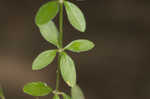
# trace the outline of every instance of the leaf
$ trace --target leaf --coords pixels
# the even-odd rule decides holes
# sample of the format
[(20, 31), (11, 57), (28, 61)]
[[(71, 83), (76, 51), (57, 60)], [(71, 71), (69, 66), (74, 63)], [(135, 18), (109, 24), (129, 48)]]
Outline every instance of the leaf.
[(86, 23), (85, 18), (81, 10), (79, 9), (81, 8), (79, 8), (74, 4), (68, 1), (65, 1), (64, 3), (67, 14), (70, 24), (72, 24), (72, 26), (81, 32), (84, 32), (86, 29)]
[(31, 82), (33, 83), (29, 83), (25, 85), (23, 89), (24, 93), (34, 96), (45, 96), (52, 92), (52, 88), (50, 87), (46, 84), (42, 82)]
[(53, 99), (60, 99), (60, 98), (56, 93), (53, 97)]
[(64, 93), (63, 95), (63, 99), (70, 99), (72, 98), (68, 95)]
[(1, 99), (5, 99), (3, 91), (3, 89), (0, 84), (0, 97)]
[(56, 55), (57, 50), (48, 50), (43, 52), (38, 56), (37, 56), (32, 65), (32, 70), (38, 70), (42, 69), (52, 62), (54, 59)]
[(64, 48), (73, 52), (82, 52), (90, 50), (95, 46), (94, 43), (88, 40), (82, 39), (77, 40), (73, 41)]
[(44, 24), (45, 24), (54, 18), (57, 14), (59, 10), (59, 5), (57, 1), (51, 1), (41, 6), (36, 15), (35, 21), (38, 26)]
[(71, 91), (72, 97), (72, 99), (78, 99), (76, 98), (81, 99), (85, 99), (84, 95), (82, 91), (78, 85), (74, 85), (76, 86), (72, 87)]
[(76, 71), (74, 63), (70, 56), (69, 56), (64, 52), (62, 52), (61, 55), (60, 62), (60, 66), (61, 74), (65, 82), (71, 87), (73, 87), (76, 83)]
[(56, 26), (53, 21), (50, 21), (46, 24), (40, 25), (39, 27), (41, 34), (44, 38), (44, 39), (50, 43), (55, 44), (53, 45), (58, 46), (58, 31), (56, 27)]

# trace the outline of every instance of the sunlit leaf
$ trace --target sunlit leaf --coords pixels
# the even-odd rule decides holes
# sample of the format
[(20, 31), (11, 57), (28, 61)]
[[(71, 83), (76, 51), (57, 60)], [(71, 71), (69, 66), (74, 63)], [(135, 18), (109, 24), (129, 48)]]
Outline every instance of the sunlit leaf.
[(29, 83), (24, 86), (23, 91), (27, 94), (34, 96), (45, 96), (49, 94), (52, 90), (53, 89), (46, 84), (42, 82), (31, 82), (33, 83)]
[(86, 23), (85, 18), (81, 10), (79, 9), (81, 8), (79, 8), (74, 4), (68, 1), (66, 1), (64, 2), (67, 14), (69, 21), (72, 25), (73, 27), (82, 32), (84, 32), (86, 29)]
[(84, 95), (81, 89), (78, 85), (74, 85), (76, 86), (72, 87), (71, 91), (72, 97), (72, 99), (85, 99)]
[(60, 64), (60, 68), (62, 76), (65, 82), (71, 87), (73, 87), (76, 83), (76, 71), (74, 63), (70, 56), (69, 56), (64, 52), (62, 52), (61, 55)]
[(82, 39), (77, 40), (73, 41), (64, 48), (73, 52), (82, 52), (90, 50), (95, 46), (94, 43), (88, 40)]
[(39, 26), (40, 25), (48, 23), (48, 22), (54, 18), (57, 14), (59, 10), (59, 5), (57, 1), (51, 1), (47, 3), (41, 6), (41, 7), (38, 11), (36, 15), (36, 16), (35, 20), (37, 25)]
[(58, 46), (58, 31), (56, 27), (56, 26), (53, 21), (49, 21), (48, 23), (41, 25), (39, 27), (41, 34), (44, 38), (44, 39), (50, 43), (55, 44), (53, 45)]
[(32, 70), (39, 70), (49, 65), (54, 59), (56, 55), (56, 52), (58, 51), (54, 50), (48, 50), (41, 53), (41, 54), (37, 56), (32, 65)]

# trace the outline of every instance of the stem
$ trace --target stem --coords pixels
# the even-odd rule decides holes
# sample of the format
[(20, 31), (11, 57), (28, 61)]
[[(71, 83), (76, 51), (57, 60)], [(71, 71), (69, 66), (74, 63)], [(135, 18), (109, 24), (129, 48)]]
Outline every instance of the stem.
[[(63, 39), (63, 2), (60, 2), (59, 7), (60, 7), (59, 20), (59, 39), (58, 37), (59, 45), (59, 49), (62, 49), (63, 47), (63, 41), (62, 43)], [(59, 89), (59, 85), (60, 73), (60, 54), (59, 52), (58, 61), (57, 73), (56, 82), (56, 91), (60, 90)]]
[(63, 3), (60, 3), (59, 7), (60, 6), (59, 22), (59, 34), (60, 32), (59, 37), (59, 48), (62, 48), (63, 46), (62, 42), (63, 40)]
[(58, 60), (58, 65), (57, 69), (56, 73), (57, 71), (56, 84), (56, 91), (58, 91), (59, 85), (60, 73), (60, 55), (59, 53)]

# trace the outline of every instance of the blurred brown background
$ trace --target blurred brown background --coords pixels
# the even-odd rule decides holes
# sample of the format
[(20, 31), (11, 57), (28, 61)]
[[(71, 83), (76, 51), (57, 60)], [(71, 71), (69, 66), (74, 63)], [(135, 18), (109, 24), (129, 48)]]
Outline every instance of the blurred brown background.
[[(72, 28), (69, 23), (67, 19), (65, 13), (64, 32), (64, 45), (68, 44), (70, 41), (81, 38), (87, 38), (95, 42), (96, 46), (95, 49), (87, 53), (76, 54), (69, 52), (72, 57), (76, 63), (78, 74), (78, 83), (81, 87), (85, 93), (86, 99), (150, 99), (150, 55), (150, 43), (150, 0), (81, 0), (71, 0), (75, 3), (82, 9), (85, 14), (87, 21), (87, 29), (86, 33), (80, 33)], [(0, 0), (0, 83), (4, 86), (5, 90), (6, 99), (32, 99), (34, 98), (23, 93), (22, 90), (23, 85), (28, 82), (35, 81), (43, 81), (49, 83), (54, 89), (55, 85), (55, 73), (57, 64), (56, 63), (57, 61), (54, 62), (45, 69), (36, 72), (31, 70), (31, 65), (34, 58), (41, 52), (48, 49), (56, 48), (45, 41), (41, 36), (39, 31), (34, 22), (34, 19), (36, 12), (40, 6), (49, 0)], [(61, 80), (61, 85), (63, 90), (69, 89), (64, 84)], [(41, 99), (52, 99), (48, 96), (46, 97), (41, 97)], [(56, 20), (59, 18), (56, 18), (55, 22), (59, 22)]]

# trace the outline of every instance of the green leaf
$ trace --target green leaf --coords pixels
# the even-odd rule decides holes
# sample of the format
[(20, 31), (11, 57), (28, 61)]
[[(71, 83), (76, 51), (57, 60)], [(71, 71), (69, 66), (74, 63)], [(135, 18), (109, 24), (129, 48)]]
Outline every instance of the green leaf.
[(42, 82), (31, 82), (33, 83), (29, 83), (25, 85), (23, 89), (24, 93), (34, 96), (45, 96), (52, 92), (52, 88), (50, 87), (46, 84)]
[(74, 85), (76, 86), (72, 87), (71, 92), (72, 95), (72, 99), (78, 99), (76, 98), (81, 99), (85, 99), (84, 95), (81, 89), (78, 85)]
[(43, 52), (38, 56), (37, 56), (32, 65), (32, 70), (38, 70), (42, 69), (52, 62), (54, 59), (56, 55), (57, 51), (58, 50), (48, 50)]
[(65, 82), (71, 87), (73, 87), (76, 83), (76, 71), (74, 63), (70, 56), (69, 56), (64, 52), (62, 52), (61, 55), (60, 62), (60, 66), (61, 74)]
[(36, 15), (35, 21), (38, 26), (44, 24), (45, 24), (54, 18), (57, 14), (59, 10), (59, 5), (57, 1), (51, 1), (41, 6)]
[(39, 27), (41, 34), (45, 40), (49, 42), (50, 43), (55, 44), (53, 45), (58, 46), (58, 31), (56, 27), (56, 26), (53, 21), (50, 21), (46, 24), (40, 25)]
[(67, 14), (70, 24), (72, 24), (72, 26), (81, 32), (84, 32), (86, 29), (86, 23), (85, 18), (81, 10), (79, 9), (81, 8), (79, 8), (74, 4), (68, 1), (66, 1), (64, 2), (65, 6), (65, 7)]
[(72, 98), (68, 95), (64, 93), (63, 95), (63, 99), (70, 99)]
[(73, 52), (82, 52), (90, 50), (95, 46), (94, 43), (88, 40), (82, 39), (77, 40), (73, 41), (64, 48), (65, 49), (69, 50)]
[(0, 84), (0, 97), (1, 99), (5, 99), (3, 91), (3, 89)]
[(53, 99), (60, 99), (60, 98), (56, 93), (53, 97)]

